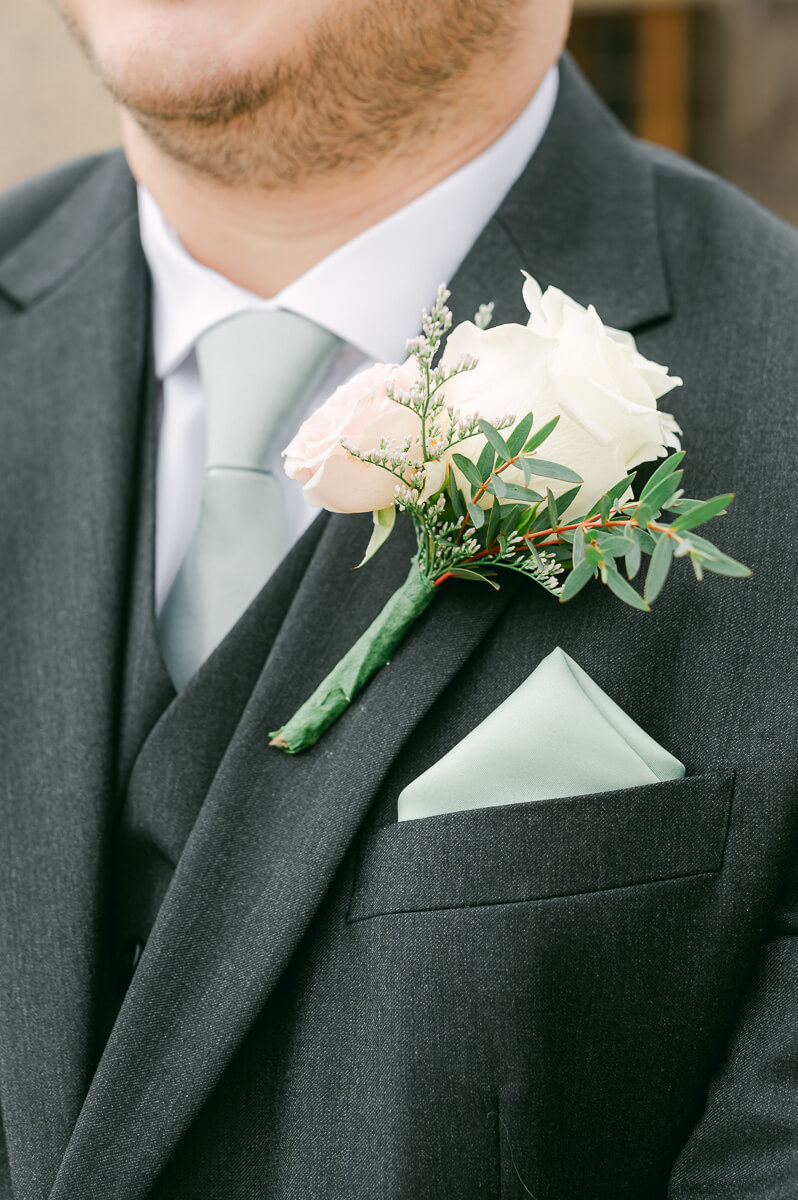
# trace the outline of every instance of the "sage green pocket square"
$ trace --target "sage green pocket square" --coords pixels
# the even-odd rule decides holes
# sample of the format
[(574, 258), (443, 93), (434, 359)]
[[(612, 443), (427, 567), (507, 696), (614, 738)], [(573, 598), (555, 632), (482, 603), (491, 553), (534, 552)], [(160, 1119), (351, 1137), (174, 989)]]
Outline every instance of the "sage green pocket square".
[(553, 650), (509, 698), (435, 764), (404, 788), (397, 801), (399, 822), (458, 811), (617, 790), (683, 777), (686, 768), (644, 731), (594, 683), (588, 674), (560, 648)]

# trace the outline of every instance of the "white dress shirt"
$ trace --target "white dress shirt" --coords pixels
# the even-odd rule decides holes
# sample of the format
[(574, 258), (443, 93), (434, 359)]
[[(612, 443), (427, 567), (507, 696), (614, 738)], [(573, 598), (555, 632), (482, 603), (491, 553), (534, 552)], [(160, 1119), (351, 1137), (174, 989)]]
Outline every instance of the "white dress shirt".
[[(152, 278), (154, 357), (161, 398), (156, 489), (156, 608), (159, 613), (193, 534), (199, 515), (205, 467), (204, 401), (194, 350), (198, 337), (219, 322), (249, 309), (286, 309), (309, 318), (342, 338), (343, 346), (307, 411), (297, 415), (297, 425), (353, 373), (375, 362), (400, 362), (406, 357), (405, 342), (418, 333), (420, 309), (431, 306), (439, 284), (450, 279), (536, 149), (550, 120), (558, 89), (558, 69), (553, 66), (524, 112), (489, 148), (426, 193), (337, 249), (269, 300), (250, 293), (191, 258), (149, 192), (140, 186), (138, 196), (141, 240)], [(285, 478), (286, 497), (296, 539), (317, 513), (304, 502), (299, 485)]]

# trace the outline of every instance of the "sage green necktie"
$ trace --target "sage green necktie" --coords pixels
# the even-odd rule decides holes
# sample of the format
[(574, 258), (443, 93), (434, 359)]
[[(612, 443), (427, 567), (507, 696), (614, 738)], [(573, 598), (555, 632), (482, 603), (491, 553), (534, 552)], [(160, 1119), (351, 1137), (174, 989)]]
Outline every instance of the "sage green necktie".
[(195, 533), (159, 616), (158, 631), (163, 658), (177, 690), (181, 689), (254, 599), (289, 548), (292, 539), (286, 518), (284, 492), (276, 473), (282, 470), (280, 453), (302, 421), (308, 403), (341, 345), (340, 339), (308, 319), (286, 311), (255, 311), (244, 312), (213, 327), (197, 341), (196, 356), (206, 403), (206, 466), (199, 520)]

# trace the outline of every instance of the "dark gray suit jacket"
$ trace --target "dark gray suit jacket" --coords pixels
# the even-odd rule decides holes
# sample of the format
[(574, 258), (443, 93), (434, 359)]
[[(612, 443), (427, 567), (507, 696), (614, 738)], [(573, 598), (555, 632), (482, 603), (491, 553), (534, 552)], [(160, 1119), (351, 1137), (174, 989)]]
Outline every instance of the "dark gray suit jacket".
[[(120, 154), (73, 163), (0, 199), (0, 1196), (24, 1200), (328, 1199), (333, 1200), (653, 1200), (790, 1200), (798, 1194), (798, 946), (796, 675), (798, 392), (798, 237), (735, 190), (678, 157), (633, 141), (615, 122), (566, 57), (557, 109), (538, 153), (472, 249), (453, 284), (458, 319), (492, 296), (499, 321), (521, 319), (519, 267), (596, 307), (608, 324), (635, 331), (641, 350), (686, 380), (668, 400), (686, 433), (689, 494), (739, 493), (716, 536), (724, 549), (755, 567), (752, 581), (696, 580), (683, 562), (650, 616), (628, 610), (595, 584), (564, 608), (532, 584), (507, 582), (500, 593), (450, 582), (386, 668), (314, 750), (292, 759), (267, 748), (267, 732), (280, 724), (364, 627), (405, 574), (413, 535), (403, 526), (371, 564), (354, 574), (370, 518), (321, 517), (243, 619), (240, 655), (221, 655), (173, 709), (151, 660), (152, 432), (141, 434), (153, 391), (147, 275), (138, 239), (134, 187)], [(396, 823), (397, 792), (498, 706), (557, 644), (688, 769), (686, 779), (631, 790)], [(113, 939), (108, 914), (114, 841), (130, 773), (154, 815), (169, 824), (161, 852), (169, 877), (143, 956), (117, 1012), (103, 1000)], [(135, 761), (162, 712), (156, 766), (136, 777)], [(146, 596), (141, 626), (129, 622), (132, 594)]]

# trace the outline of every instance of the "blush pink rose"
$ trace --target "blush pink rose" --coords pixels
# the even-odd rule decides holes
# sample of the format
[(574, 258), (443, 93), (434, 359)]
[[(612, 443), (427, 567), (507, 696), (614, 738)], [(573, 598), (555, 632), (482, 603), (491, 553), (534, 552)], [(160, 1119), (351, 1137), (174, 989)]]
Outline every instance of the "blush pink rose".
[(378, 449), (382, 440), (397, 447), (409, 439), (416, 442), (420, 432), (420, 419), (414, 412), (390, 399), (386, 393), (388, 384), (407, 392), (417, 379), (417, 366), (410, 358), (401, 367), (379, 364), (360, 372), (336, 390), (330, 398), (306, 420), (284, 452), (286, 475), (303, 483), (303, 495), (309, 504), (340, 513), (366, 512), (386, 508), (394, 503), (397, 479), (383, 468), (354, 459), (341, 445), (342, 438), (364, 453)]

